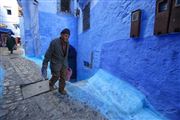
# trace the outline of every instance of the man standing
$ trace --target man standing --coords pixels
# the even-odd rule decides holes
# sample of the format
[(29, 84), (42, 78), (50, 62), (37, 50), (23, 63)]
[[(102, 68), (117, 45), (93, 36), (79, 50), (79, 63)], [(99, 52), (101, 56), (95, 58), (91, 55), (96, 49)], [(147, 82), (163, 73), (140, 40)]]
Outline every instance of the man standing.
[(68, 66), (68, 56), (69, 44), (68, 40), (70, 35), (70, 30), (66, 28), (62, 32), (61, 30), (61, 35), (60, 37), (55, 39), (52, 41), (51, 42), (49, 47), (47, 51), (46, 52), (43, 62), (41, 71), (44, 78), (47, 78), (47, 68), (49, 60), (50, 62), (50, 67), (52, 76), (49, 82), (50, 90), (52, 90), (54, 89), (54, 85), (57, 81), (59, 78), (59, 87), (58, 91), (62, 94), (65, 95), (66, 93), (65, 89), (64, 91), (65, 86), (66, 74), (66, 70)]

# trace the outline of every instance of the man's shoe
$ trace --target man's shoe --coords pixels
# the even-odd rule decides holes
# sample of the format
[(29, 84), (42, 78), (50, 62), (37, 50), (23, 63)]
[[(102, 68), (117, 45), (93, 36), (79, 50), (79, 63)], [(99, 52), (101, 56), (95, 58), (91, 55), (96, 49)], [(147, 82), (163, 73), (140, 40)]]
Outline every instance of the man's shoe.
[(55, 88), (54, 85), (51, 84), (51, 81), (49, 81), (49, 87), (50, 91), (57, 89)]
[(61, 91), (63, 90), (59, 90), (59, 93), (63, 95), (66, 95), (67, 93), (65, 90)]
[(54, 87), (49, 85), (49, 87), (50, 91), (52, 91), (56, 89)]
[(56, 89), (52, 86), (49, 86), (50, 91), (52, 91)]
[(49, 84), (49, 87), (50, 91), (55, 90), (54, 86)]

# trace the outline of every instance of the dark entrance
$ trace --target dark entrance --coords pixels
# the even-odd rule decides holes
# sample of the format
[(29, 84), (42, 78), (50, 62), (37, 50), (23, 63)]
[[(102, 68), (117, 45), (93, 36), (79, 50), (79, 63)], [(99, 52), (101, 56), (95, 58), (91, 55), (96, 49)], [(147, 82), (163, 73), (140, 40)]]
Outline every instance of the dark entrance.
[(77, 69), (76, 71), (77, 66), (76, 63), (77, 65), (76, 61), (77, 53), (75, 49), (71, 44), (69, 47), (69, 48), (68, 60), (69, 66), (72, 70), (72, 74), (70, 82), (76, 82), (77, 78)]

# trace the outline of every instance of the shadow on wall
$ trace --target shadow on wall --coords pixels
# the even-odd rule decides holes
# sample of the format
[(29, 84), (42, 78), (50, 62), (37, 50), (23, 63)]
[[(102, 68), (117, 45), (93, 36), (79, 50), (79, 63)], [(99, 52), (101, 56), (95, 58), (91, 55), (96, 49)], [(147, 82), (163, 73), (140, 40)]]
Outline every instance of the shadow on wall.
[(77, 80), (77, 62), (76, 61), (77, 57), (77, 53), (75, 48), (74, 48), (71, 44), (69, 48), (68, 59), (69, 66), (72, 70), (72, 74), (70, 82), (76, 82)]

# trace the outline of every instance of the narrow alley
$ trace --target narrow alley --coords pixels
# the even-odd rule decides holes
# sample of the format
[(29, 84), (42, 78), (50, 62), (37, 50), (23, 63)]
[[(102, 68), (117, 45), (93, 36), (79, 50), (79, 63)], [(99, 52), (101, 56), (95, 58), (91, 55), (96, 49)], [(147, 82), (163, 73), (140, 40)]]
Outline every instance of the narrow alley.
[(96, 0), (0, 0), (0, 120), (180, 120), (180, 16), (180, 0)]
[(76, 119), (77, 120), (81, 120), (85, 119), (89, 120), (96, 119), (101, 120), (105, 120), (105, 118), (100, 114), (92, 109), (87, 105), (78, 101), (67, 95), (65, 96), (60, 95), (56, 90), (51, 92), (45, 93), (44, 94), (27, 99), (23, 99), (23, 98), (20, 87), (21, 84), (27, 84), (29, 83), (38, 81), (42, 79), (41, 75), (40, 74), (40, 68), (34, 63), (22, 57), (22, 51), (20, 50), (15, 51), (15, 53), (11, 55), (7, 49), (5, 48), (0, 48), (0, 59), (2, 66), (6, 72), (5, 77), (4, 75), (3, 90), (3, 95), (0, 99), (0, 120), (74, 120), (75, 117)]

